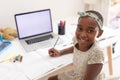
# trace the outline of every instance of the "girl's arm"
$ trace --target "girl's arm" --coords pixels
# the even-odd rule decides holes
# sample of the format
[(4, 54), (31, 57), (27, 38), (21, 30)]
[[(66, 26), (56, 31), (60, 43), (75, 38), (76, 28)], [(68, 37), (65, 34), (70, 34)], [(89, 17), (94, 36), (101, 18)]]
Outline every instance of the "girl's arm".
[(62, 50), (60, 50), (60, 54), (62, 55), (66, 54), (73, 53), (73, 46), (70, 47)]
[(53, 48), (49, 50), (49, 55), (52, 57), (60, 56), (66, 54), (73, 53), (73, 46), (62, 50), (57, 50)]
[(103, 64), (102, 63), (99, 63), (95, 64), (88, 64), (86, 72), (83, 80), (97, 80), (94, 78), (96, 78), (99, 73), (100, 73), (103, 66)]

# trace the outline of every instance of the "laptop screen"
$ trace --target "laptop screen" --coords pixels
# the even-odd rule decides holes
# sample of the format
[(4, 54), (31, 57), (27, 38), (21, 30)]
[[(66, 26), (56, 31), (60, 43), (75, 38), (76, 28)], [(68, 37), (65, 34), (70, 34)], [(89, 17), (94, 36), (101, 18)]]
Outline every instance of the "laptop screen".
[(18, 33), (19, 40), (20, 39), (22, 39), (30, 37), (39, 35), (43, 34), (47, 34), (48, 33), (53, 32), (52, 26), (52, 22), (50, 9), (46, 9), (44, 10), (36, 11), (23, 13), (17, 14), (15, 14), (15, 20)]

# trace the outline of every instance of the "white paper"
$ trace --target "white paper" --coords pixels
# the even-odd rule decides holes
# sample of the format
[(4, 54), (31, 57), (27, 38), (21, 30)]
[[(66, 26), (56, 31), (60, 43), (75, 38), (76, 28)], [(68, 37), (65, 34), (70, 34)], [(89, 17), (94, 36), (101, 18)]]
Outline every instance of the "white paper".
[(46, 72), (54, 68), (50, 62), (45, 60), (46, 59), (42, 59), (44, 58), (35, 52), (32, 52), (24, 55), (23, 54), (23, 59), (22, 63), (17, 65), (21, 71), (25, 74), (31, 79), (33, 79), (39, 76), (44, 74)]
[(70, 54), (64, 55), (57, 57), (50, 57), (48, 53), (48, 50), (40, 50), (40, 48), (37, 52), (37, 54), (38, 54), (44, 58), (44, 60), (48, 61), (50, 64), (54, 66), (55, 69), (57, 66), (63, 65), (69, 63), (73, 62), (72, 61), (73, 54), (72, 53)]
[(20, 71), (19, 70), (16, 66), (16, 63), (4, 62), (5, 63), (1, 63), (0, 66), (0, 80), (20, 80), (19, 78), (21, 77), (21, 80), (27, 80), (28, 80), (24, 74)]

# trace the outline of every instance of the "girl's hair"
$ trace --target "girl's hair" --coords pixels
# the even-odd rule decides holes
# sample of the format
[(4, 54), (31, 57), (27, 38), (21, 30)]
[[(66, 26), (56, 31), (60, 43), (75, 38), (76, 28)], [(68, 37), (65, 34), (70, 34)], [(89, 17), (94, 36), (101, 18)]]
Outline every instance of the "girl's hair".
[(85, 17), (86, 15), (86, 17), (89, 16), (93, 18), (97, 21), (100, 31), (101, 30), (103, 26), (103, 19), (102, 15), (98, 12), (93, 10), (89, 10), (84, 12), (79, 12), (77, 13), (81, 16), (79, 18)]
[(92, 13), (96, 15), (97, 16), (99, 16), (97, 17), (101, 20), (102, 24), (103, 27), (103, 21), (104, 23), (103, 16), (98, 12), (93, 10), (84, 11), (87, 13)]

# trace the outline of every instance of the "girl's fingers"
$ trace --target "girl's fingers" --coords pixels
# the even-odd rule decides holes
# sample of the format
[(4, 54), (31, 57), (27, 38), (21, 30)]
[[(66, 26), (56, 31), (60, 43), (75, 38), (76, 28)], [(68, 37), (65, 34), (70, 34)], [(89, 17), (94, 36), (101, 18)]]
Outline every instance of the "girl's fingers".
[(55, 57), (57, 55), (54, 53), (50, 53), (51, 58), (52, 57)]
[(49, 50), (49, 55), (52, 57), (59, 56), (59, 52), (55, 49), (53, 48)]
[(51, 56), (54, 54), (50, 53), (48, 54)]
[(52, 49), (49, 50), (49, 55), (53, 57), (55, 56), (55, 51)]

